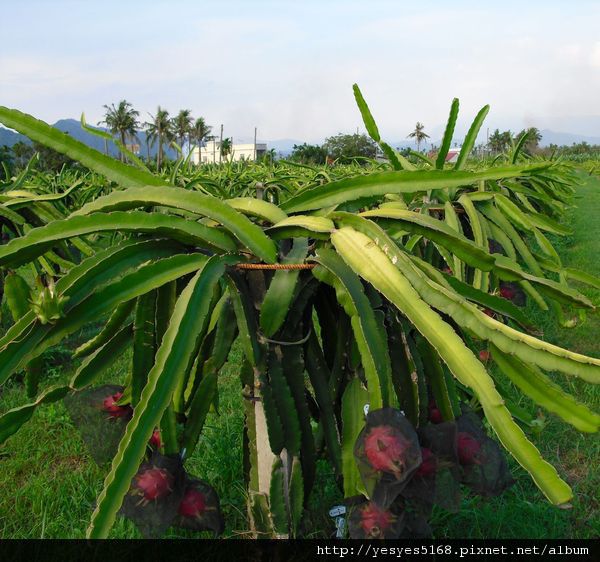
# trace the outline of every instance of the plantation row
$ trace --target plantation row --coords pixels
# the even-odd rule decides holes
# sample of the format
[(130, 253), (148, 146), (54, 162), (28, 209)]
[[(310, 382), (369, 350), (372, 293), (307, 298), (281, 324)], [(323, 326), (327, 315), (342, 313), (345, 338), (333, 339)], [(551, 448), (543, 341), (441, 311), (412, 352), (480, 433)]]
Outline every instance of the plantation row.
[[(494, 163), (468, 161), (488, 109), (486, 105), (473, 120), (456, 165), (444, 165), (458, 115), (458, 100), (453, 101), (441, 148), (435, 160), (420, 155), (416, 165), (385, 143), (357, 86), (355, 96), (369, 135), (387, 157), (388, 163), (319, 168), (294, 164), (232, 164), (194, 169), (183, 157), (158, 176), (125, 150), (130, 166), (95, 151), (30, 116), (0, 107), (0, 122), (81, 163), (90, 172), (67, 170), (51, 177), (28, 168), (2, 186), (0, 206), (3, 240), (0, 250), (4, 297), (14, 322), (0, 339), (0, 385), (18, 373), (25, 372), (25, 404), (0, 416), (0, 442), (15, 434), (42, 405), (63, 400), (96, 463), (111, 463), (87, 533), (93, 538), (106, 538), (118, 514), (131, 518), (146, 536), (156, 536), (171, 526), (222, 532), (219, 498), (210, 483), (186, 472), (186, 463), (200, 442), (208, 412), (218, 410), (221, 371), (235, 341), (241, 345), (245, 359), (239, 374), (244, 406), (244, 463), (249, 523), (256, 537), (297, 537), (310, 532), (302, 517), (314, 487), (317, 461), (327, 459), (345, 499), (350, 537), (379, 538), (428, 536), (433, 505), (456, 512), (463, 489), (485, 496), (501, 494), (512, 482), (504, 451), (511, 453), (553, 505), (568, 506), (573, 492), (524, 433), (538, 423), (507, 396), (506, 379), (540, 406), (583, 432), (597, 432), (600, 417), (553, 382), (547, 373), (556, 371), (596, 385), (600, 380), (600, 361), (545, 342), (521, 308), (527, 299), (568, 327), (582, 320), (595, 305), (571, 285), (574, 280), (600, 289), (600, 279), (564, 266), (547, 235), (569, 234), (561, 219), (571, 204), (577, 179), (573, 167), (560, 161), (528, 157), (523, 151), (525, 137)], [(105, 319), (102, 330), (74, 353), (81, 361), (69, 384), (48, 387), (40, 361), (45, 351), (99, 319)], [(94, 386), (96, 380), (129, 349), (133, 354), (126, 385)]]

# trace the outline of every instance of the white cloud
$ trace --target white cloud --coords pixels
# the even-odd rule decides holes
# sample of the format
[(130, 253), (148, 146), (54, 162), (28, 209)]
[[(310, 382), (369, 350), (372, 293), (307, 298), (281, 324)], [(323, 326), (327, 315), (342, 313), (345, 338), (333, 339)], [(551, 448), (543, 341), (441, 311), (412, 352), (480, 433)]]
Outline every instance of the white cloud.
[(580, 43), (566, 43), (568, 44), (558, 45), (556, 49), (556, 57), (559, 63), (573, 65), (578, 65), (585, 64), (586, 60), (586, 47)]
[(589, 61), (590, 65), (594, 68), (600, 68), (600, 40), (594, 44), (590, 50)]
[(352, 82), (359, 82), (385, 137), (400, 141), (420, 119), (432, 133), (443, 129), (451, 99), (456, 95), (462, 100), (459, 133), (465, 131), (479, 107), (491, 103), (490, 126), (518, 128), (523, 120), (598, 113), (600, 50), (594, 19), (599, 10), (586, 2), (570, 6), (569, 20), (565, 20), (560, 3), (546, 2), (542, 11), (534, 2), (520, 8), (515, 18), (516, 4), (491, 5), (458, 0), (451, 4), (432, 1), (418, 5), (406, 2), (254, 3), (213, 4), (209, 9), (194, 3), (172, 2), (169, 9), (129, 4), (123, 7), (116, 22), (110, 0), (87, 11), (72, 2), (68, 10), (41, 10), (27, 28), (17, 26), (4, 31), (4, 48), (0, 56), (1, 104), (17, 107), (51, 121), (85, 111), (91, 123), (101, 118), (103, 104), (126, 98), (145, 116), (160, 104), (173, 112), (187, 106), (216, 126), (222, 122), (231, 135), (248, 136), (256, 125), (262, 138), (292, 137), (314, 141), (361, 124), (351, 91)]

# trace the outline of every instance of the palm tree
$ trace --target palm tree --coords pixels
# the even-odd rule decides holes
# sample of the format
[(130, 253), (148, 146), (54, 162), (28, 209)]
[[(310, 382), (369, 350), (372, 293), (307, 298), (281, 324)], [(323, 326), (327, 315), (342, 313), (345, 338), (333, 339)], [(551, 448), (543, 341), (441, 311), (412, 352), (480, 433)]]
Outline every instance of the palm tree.
[(172, 121), (170, 120), (168, 111), (158, 106), (156, 114), (154, 116), (150, 115), (153, 121), (145, 123), (147, 136), (151, 146), (154, 146), (155, 142), (158, 142), (157, 163), (157, 169), (160, 170), (164, 159), (164, 144), (170, 142), (174, 139), (174, 134), (172, 126)]
[(173, 119), (173, 128), (174, 132), (179, 144), (182, 149), (187, 137), (189, 141), (189, 137), (192, 127), (193, 121), (191, 109), (182, 109)]
[(420, 152), (420, 145), (423, 141), (430, 137), (424, 131), (424, 125), (418, 121), (416, 124), (415, 130), (408, 135), (409, 138), (415, 138), (417, 145), (417, 151)]
[(511, 145), (513, 141), (513, 136), (512, 131), (508, 130), (501, 133), (501, 137), (502, 151), (504, 151), (508, 149)]
[(231, 153), (232, 147), (232, 139), (230, 138), (225, 138), (221, 143), (221, 144), (220, 148), (222, 157), (225, 158)]
[(542, 136), (539, 130), (535, 127), (531, 127), (527, 129), (522, 131), (518, 136), (519, 139), (523, 134), (527, 134), (527, 139), (525, 143), (525, 149), (528, 154), (533, 154), (538, 147), (541, 140)]
[(204, 117), (199, 117), (194, 123), (190, 135), (198, 144), (199, 157), (198, 161), (199, 165), (202, 161), (201, 156), (201, 150), (203, 142), (208, 139), (209, 136), (212, 129), (212, 127), (206, 124)]
[[(131, 103), (125, 100), (121, 100), (115, 108), (114, 103), (109, 106), (104, 104), (105, 112), (105, 119), (98, 124), (105, 124), (112, 135), (119, 136), (123, 146), (125, 146), (128, 137), (132, 139), (136, 137), (137, 128), (139, 124), (137, 120), (139, 116), (139, 112), (134, 109)], [(121, 152), (121, 160), (125, 162), (125, 156)]]
[(271, 149), (265, 152), (261, 157), (260, 161), (262, 162), (271, 164), (275, 162), (277, 156), (276, 151), (273, 147)]
[(512, 141), (512, 133), (509, 131), (500, 132), (499, 129), (496, 129), (489, 138), (488, 141), (489, 148), (495, 153), (500, 153), (504, 151), (511, 145)]

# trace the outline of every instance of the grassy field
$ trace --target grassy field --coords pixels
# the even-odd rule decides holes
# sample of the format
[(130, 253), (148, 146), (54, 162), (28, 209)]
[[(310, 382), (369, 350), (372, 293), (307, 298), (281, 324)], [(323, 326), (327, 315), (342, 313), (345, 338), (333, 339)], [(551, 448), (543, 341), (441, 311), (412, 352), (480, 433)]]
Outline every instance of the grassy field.
[[(105, 471), (91, 461), (62, 404), (39, 408), (32, 420), (0, 450), (0, 538), (80, 538), (84, 536), (95, 499), (101, 488)], [(600, 474), (597, 469), (600, 457), (600, 440), (595, 436), (584, 436), (553, 416), (547, 416), (544, 432), (531, 437), (547, 459), (573, 487), (575, 495), (572, 510), (561, 510), (551, 506), (533, 484), (526, 473), (510, 461), (516, 484), (501, 497), (490, 500), (466, 498), (458, 515), (436, 510), (432, 521), (435, 537), (504, 538), (580, 538), (600, 536)], [(210, 414), (200, 445), (188, 464), (188, 471), (213, 484), (219, 493), (226, 521), (226, 535), (234, 537), (247, 534), (241, 459), (242, 407), (237, 372), (241, 357), (239, 348), (235, 346), (221, 375), (220, 415)], [(569, 214), (574, 234), (556, 242), (565, 264), (600, 275), (600, 180), (582, 175), (584, 182), (578, 191), (577, 207)], [(572, 329), (562, 329), (533, 307), (528, 313), (544, 331), (544, 338), (573, 350), (600, 357), (600, 318), (598, 314), (588, 315), (586, 322)], [(312, 501), (305, 522), (306, 536), (328, 536), (333, 530), (325, 511), (340, 499), (327, 464), (322, 464), (316, 485), (321, 491)], [(87, 335), (81, 333), (46, 358), (46, 382), (52, 384), (66, 380), (74, 367), (70, 360), (70, 350)], [(556, 380), (596, 411), (600, 410), (600, 390), (579, 384), (577, 380), (557, 376)], [(16, 381), (0, 389), (0, 413), (23, 403), (22, 386)], [(111, 531), (111, 537), (133, 538), (138, 536), (136, 529), (127, 520), (119, 519)], [(106, 382), (123, 381), (129, 358), (125, 357), (114, 369), (103, 377)], [(596, 302), (600, 302), (600, 292), (583, 287), (582, 291)], [(532, 412), (537, 411), (530, 401), (521, 398), (520, 405)], [(166, 536), (187, 536), (183, 532), (173, 531)]]

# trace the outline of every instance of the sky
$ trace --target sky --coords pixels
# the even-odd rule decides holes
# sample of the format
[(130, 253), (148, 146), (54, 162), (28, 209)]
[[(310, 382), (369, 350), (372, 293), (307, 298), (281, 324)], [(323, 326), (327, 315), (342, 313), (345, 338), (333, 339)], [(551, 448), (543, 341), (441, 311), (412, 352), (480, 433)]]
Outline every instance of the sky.
[(464, 134), (477, 111), (488, 102), (492, 106), (485, 127), (518, 130), (528, 126), (600, 137), (600, 3), (596, 0), (546, 1), (410, 1), (244, 1), (128, 0), (112, 1), (23, 0), (2, 3), (0, 65), (0, 105), (17, 108), (52, 123), (61, 118), (78, 118), (83, 111), (90, 124), (103, 118), (103, 105), (127, 99), (147, 121), (159, 104), (173, 113), (187, 107), (216, 128), (224, 123), (225, 135), (250, 139), (256, 126), (260, 140), (290, 138), (316, 143), (333, 134), (364, 130), (352, 93), (352, 84), (358, 82), (384, 137), (394, 142), (405, 138), (419, 120), (434, 139), (441, 136), (452, 98), (459, 97), (461, 104), (457, 134)]

